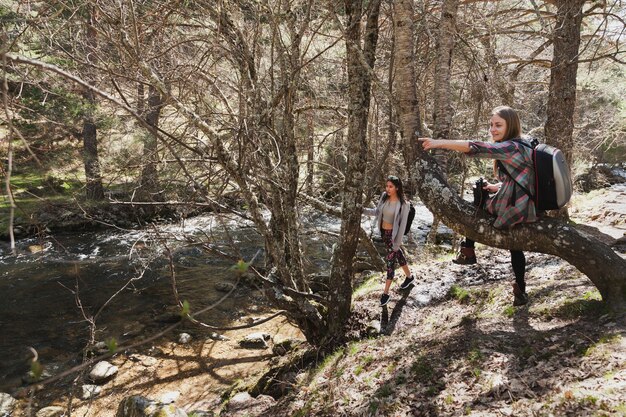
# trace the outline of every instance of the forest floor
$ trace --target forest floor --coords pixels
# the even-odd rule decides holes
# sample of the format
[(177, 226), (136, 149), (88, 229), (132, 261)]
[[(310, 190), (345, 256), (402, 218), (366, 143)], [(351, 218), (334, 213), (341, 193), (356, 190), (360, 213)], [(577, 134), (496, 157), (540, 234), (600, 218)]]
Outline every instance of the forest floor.
[[(280, 317), (253, 329), (223, 332), (230, 340), (218, 342), (198, 333), (189, 344), (177, 343), (173, 333), (141, 349), (122, 353), (109, 360), (120, 368), (118, 375), (104, 386), (100, 396), (88, 400), (72, 399), (72, 416), (113, 417), (121, 400), (130, 395), (140, 395), (156, 400), (173, 393), (176, 405), (187, 411), (204, 410), (210, 415), (309, 416), (411, 416), (415, 415), (534, 416), (626, 416), (626, 315), (608, 311), (592, 283), (575, 268), (556, 257), (527, 252), (528, 306), (512, 307), (510, 262), (508, 251), (477, 246), (478, 265), (462, 267), (451, 263), (452, 254), (426, 250), (414, 256), (411, 268), (418, 275), (417, 285), (406, 292), (394, 292), (388, 306), (380, 308), (381, 273), (372, 274), (355, 294), (354, 317), (359, 323), (369, 323), (379, 333), (350, 343), (311, 367), (304, 367), (283, 384), (286, 395), (276, 401), (267, 397), (233, 407), (232, 395), (241, 387), (249, 386), (277, 360), (270, 350), (241, 349), (236, 341), (250, 331), (265, 331), (274, 335), (274, 343), (286, 338), (303, 338), (300, 332)], [(574, 200), (571, 219), (588, 227), (598, 227), (607, 241), (623, 240), (626, 229), (626, 187), (595, 190)], [(45, 387), (34, 396), (31, 411), (49, 405), (68, 406), (70, 385), (68, 381)], [(455, 285), (430, 301), (425, 292), (453, 281)], [(13, 416), (28, 415), (28, 398), (22, 398)], [(77, 379), (75, 396), (84, 381)], [(623, 243), (617, 251), (625, 256)], [(270, 312), (262, 310), (255, 313), (262, 316)]]

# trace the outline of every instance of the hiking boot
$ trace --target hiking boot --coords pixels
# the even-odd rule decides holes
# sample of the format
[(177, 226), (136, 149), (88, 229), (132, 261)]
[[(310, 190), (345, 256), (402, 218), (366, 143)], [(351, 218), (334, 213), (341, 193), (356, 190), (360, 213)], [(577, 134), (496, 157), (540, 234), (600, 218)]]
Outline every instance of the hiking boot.
[(383, 293), (380, 300), (380, 306), (384, 306), (388, 304), (390, 298), (389, 294), (387, 294)]
[(520, 306), (524, 305), (528, 303), (528, 297), (527, 293), (523, 292), (520, 288), (517, 283), (514, 283), (513, 286), (514, 301), (513, 304), (515, 306)]
[(462, 247), (461, 246), (460, 250), (455, 259), (453, 259), (453, 263), (463, 265), (467, 265), (476, 264), (477, 262), (474, 248)]
[(414, 284), (415, 278), (412, 274), (411, 276), (406, 278), (403, 283), (399, 286), (399, 289), (404, 290), (408, 288), (412, 285)]

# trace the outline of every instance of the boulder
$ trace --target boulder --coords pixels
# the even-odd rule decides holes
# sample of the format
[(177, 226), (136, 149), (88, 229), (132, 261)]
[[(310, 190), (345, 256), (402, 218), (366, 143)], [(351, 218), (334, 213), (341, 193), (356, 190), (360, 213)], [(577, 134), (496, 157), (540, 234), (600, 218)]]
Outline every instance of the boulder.
[(239, 346), (246, 348), (250, 348), (265, 349), (269, 347), (267, 341), (271, 339), (271, 335), (267, 333), (260, 332), (257, 332), (249, 334), (239, 341)]
[(89, 374), (89, 378), (96, 383), (102, 383), (106, 381), (116, 375), (118, 371), (118, 367), (113, 365), (106, 361), (101, 361), (96, 364)]
[(0, 393), (0, 417), (6, 416), (10, 416), (16, 404), (17, 400), (10, 395), (6, 393)]
[(130, 396), (123, 400), (118, 407), (116, 417), (188, 417), (188, 414), (183, 410), (178, 408), (171, 404), (162, 404), (141, 396)]

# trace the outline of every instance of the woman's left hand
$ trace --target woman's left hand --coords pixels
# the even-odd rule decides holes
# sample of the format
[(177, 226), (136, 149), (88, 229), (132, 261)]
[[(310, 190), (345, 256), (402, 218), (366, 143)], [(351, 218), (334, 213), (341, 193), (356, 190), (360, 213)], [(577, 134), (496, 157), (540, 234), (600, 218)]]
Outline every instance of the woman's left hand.
[(502, 183), (490, 184), (489, 183), (482, 188), (484, 189), (491, 193), (495, 193), (499, 191), (501, 184)]

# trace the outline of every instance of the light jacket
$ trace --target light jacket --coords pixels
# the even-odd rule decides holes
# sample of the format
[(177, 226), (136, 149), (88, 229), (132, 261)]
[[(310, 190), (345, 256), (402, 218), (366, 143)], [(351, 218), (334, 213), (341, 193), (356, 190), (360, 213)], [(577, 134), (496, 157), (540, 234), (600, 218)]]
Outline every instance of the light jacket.
[[(402, 243), (402, 240), (408, 219), (409, 209), (409, 202), (403, 201), (401, 205), (396, 205), (396, 211), (394, 216), (392, 233), (393, 251), (397, 251), (400, 247)], [(379, 201), (376, 208), (364, 208), (363, 211), (364, 214), (376, 217), (375, 222), (379, 229), (381, 228), (382, 216), (384, 200), (387, 192), (383, 192), (380, 197)]]

